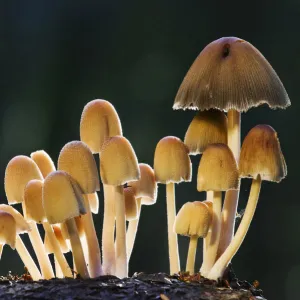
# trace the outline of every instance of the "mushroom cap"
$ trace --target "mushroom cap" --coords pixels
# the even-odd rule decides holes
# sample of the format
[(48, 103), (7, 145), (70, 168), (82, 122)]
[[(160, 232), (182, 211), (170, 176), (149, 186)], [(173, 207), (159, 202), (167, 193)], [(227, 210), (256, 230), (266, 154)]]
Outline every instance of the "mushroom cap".
[(87, 144), (93, 153), (99, 153), (105, 141), (110, 137), (118, 135), (122, 135), (122, 130), (120, 120), (118, 115), (114, 107), (110, 102), (103, 100), (96, 99), (90, 102), (84, 107), (81, 118), (80, 127), (80, 137), (83, 142)]
[(32, 160), (36, 163), (42, 174), (44, 178), (50, 173), (56, 170), (54, 163), (49, 155), (43, 150), (39, 150), (34, 152), (30, 155)]
[(3, 211), (0, 210), (0, 244), (5, 245), (3, 244), (7, 244), (13, 249), (15, 249), (16, 237), (17, 233), (16, 222), (14, 218), (10, 213)]
[(250, 131), (244, 139), (241, 150), (239, 164), (240, 177), (250, 177), (256, 179), (259, 174), (262, 180), (280, 182), (287, 174), (287, 169), (283, 154), (282, 155), (280, 144), (275, 130), (270, 125), (258, 125), (253, 128)]
[(202, 237), (206, 237), (209, 228), (211, 223), (212, 217), (209, 210), (208, 206), (202, 202), (198, 201), (193, 202), (189, 202), (185, 203), (179, 211), (175, 219), (174, 227), (174, 231), (178, 234), (193, 237), (193, 236)]
[(62, 149), (59, 156), (58, 161), (58, 169), (67, 172), (78, 184), (82, 190), (83, 194), (90, 194), (100, 190), (100, 184), (99, 179), (98, 172), (95, 160), (92, 153), (86, 144), (80, 141), (73, 141), (66, 144)]
[(134, 187), (135, 191), (135, 197), (138, 198), (142, 198), (142, 204), (149, 205), (155, 204), (156, 203), (157, 195), (157, 184), (155, 180), (154, 170), (147, 164), (141, 163), (139, 165), (140, 175), (140, 179), (136, 181), (128, 182), (128, 186)]
[(188, 154), (188, 150), (186, 146), (179, 138), (172, 136), (168, 136), (161, 139), (158, 143), (155, 150), (154, 159), (154, 166), (155, 178), (158, 183), (162, 183), (166, 184), (171, 182), (175, 183), (179, 183), (183, 181), (191, 181), (192, 169), (192, 165)]
[(134, 181), (140, 179), (140, 173), (137, 158), (135, 153), (129, 141), (125, 137), (121, 136), (116, 136), (109, 138), (103, 146), (102, 151), (100, 157), (100, 172), (101, 178), (103, 183), (108, 185), (119, 186), (124, 184), (130, 181)]
[(135, 195), (135, 189), (131, 187), (126, 187), (128, 188), (124, 188), (124, 196), (125, 204), (126, 220), (129, 221), (137, 219), (139, 215), (138, 207)]
[(43, 205), (46, 216), (50, 224), (62, 223), (67, 220), (86, 213), (83, 197), (82, 195), (75, 192), (72, 182), (71, 176), (67, 173), (63, 171), (56, 171), (49, 174), (45, 179), (43, 189)]
[[(53, 230), (57, 240), (58, 240), (61, 249), (63, 253), (66, 253), (70, 251), (70, 250), (62, 234), (61, 229), (59, 225), (52, 225)], [(51, 244), (47, 233), (45, 233), (45, 237), (44, 242), (46, 253), (49, 254), (53, 253), (53, 249), (52, 244)]]
[(193, 109), (206, 110), (211, 108), (215, 108), (226, 111), (233, 109), (240, 111), (246, 111), (251, 108), (266, 103), (272, 108), (285, 108), (291, 104), (287, 93), (283, 85), (278, 76), (272, 67), (260, 52), (252, 45), (248, 42), (236, 37), (223, 37), (208, 44), (202, 51), (191, 66), (182, 83), (176, 96), (173, 109)]
[(33, 221), (37, 223), (41, 223), (45, 221), (47, 221), (44, 211), (42, 199), (43, 189), (43, 182), (40, 180), (32, 180), (30, 181), (29, 181), (25, 188), (24, 193), (24, 201), (26, 209), (26, 213), (25, 218), (30, 221)]
[(23, 202), (24, 190), (25, 186), (30, 180), (35, 179), (42, 180), (43, 178), (41, 173), (38, 167), (34, 161), (30, 158), (26, 156), (21, 155), (15, 157), (11, 159), (6, 168), (5, 173), (5, 191), (9, 205), (10, 204), (20, 203)]
[(94, 214), (98, 214), (99, 210), (99, 200), (97, 192), (96, 192), (92, 194), (88, 194), (88, 199), (91, 211)]
[(185, 135), (184, 143), (188, 147), (190, 155), (194, 155), (201, 154), (209, 144), (218, 143), (222, 143), (227, 144), (227, 119), (226, 115), (222, 112), (218, 110), (213, 109), (211, 110), (198, 112), (191, 122)]
[(203, 153), (199, 166), (198, 170), (197, 181), (197, 187), (198, 191), (226, 191), (232, 189), (238, 189), (239, 185), (239, 177), (237, 164), (232, 152), (228, 146), (224, 144), (210, 144)]

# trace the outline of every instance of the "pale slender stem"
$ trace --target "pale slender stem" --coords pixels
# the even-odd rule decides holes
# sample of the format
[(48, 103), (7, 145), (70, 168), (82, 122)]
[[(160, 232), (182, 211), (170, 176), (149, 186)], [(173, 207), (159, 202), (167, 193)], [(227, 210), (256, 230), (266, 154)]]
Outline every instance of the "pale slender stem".
[[(60, 266), (58, 262), (58, 261), (54, 255), (55, 272), (56, 278), (64, 278), (64, 276)], [(73, 277), (72, 275), (71, 278)]]
[(248, 201), (242, 220), (234, 237), (230, 244), (222, 255), (217, 261), (209, 273), (208, 276), (209, 279), (217, 280), (217, 279), (222, 277), (225, 270), (231, 260), (241, 245), (246, 235), (255, 212), (260, 192), (261, 184), (261, 180), (260, 176), (255, 180), (253, 180)]
[(4, 245), (2, 244), (0, 244), (0, 261), (1, 259)]
[(103, 275), (101, 261), (101, 253), (97, 236), (95, 229), (93, 220), (90, 207), (89, 200), (87, 195), (84, 195), (84, 200), (87, 213), (81, 216), (82, 220), (88, 248), (88, 267), (90, 275), (91, 278), (95, 278), (100, 276)]
[(126, 223), (125, 208), (125, 204), (123, 190), (123, 186), (115, 186), (115, 198), (116, 220), (116, 274), (119, 278), (123, 278), (128, 276), (128, 263), (127, 259), (126, 238)]
[(72, 277), (72, 272), (62, 251), (60, 247), (60, 245), (54, 233), (53, 229), (48, 222), (43, 222), (43, 226), (51, 244), (54, 256), (57, 261), (58, 262), (62, 272), (65, 277)]
[(116, 264), (115, 257), (114, 235), (115, 233), (115, 201), (114, 197), (113, 186), (103, 184), (104, 196), (104, 217), (103, 221), (102, 240), (103, 270), (105, 274), (111, 275), (115, 275)]
[(20, 235), (17, 235), (16, 240), (16, 249), (20, 257), (31, 276), (34, 281), (38, 281), (38, 280), (42, 279), (42, 277), (36, 265), (26, 248), (23, 242), (19, 236)]
[[(239, 196), (239, 190), (228, 190), (226, 194), (223, 207), (222, 214), (221, 237), (219, 245), (218, 254), (218, 258), (224, 252), (230, 243), (234, 235), (235, 224), (235, 220), (237, 211)], [(239, 161), (241, 138), (241, 113), (235, 110), (228, 110), (228, 146), (232, 151), (237, 162)]]
[[(211, 225), (207, 234), (208, 235), (204, 238), (203, 239), (203, 263), (207, 258), (207, 251), (209, 247), (210, 243), (211, 233)], [(206, 200), (209, 201), (213, 201), (213, 195), (214, 195), (212, 191), (207, 191), (206, 194)]]
[(168, 183), (166, 186), (166, 194), (167, 208), (168, 230), (168, 236), (169, 254), (170, 270), (170, 274), (172, 275), (179, 272), (180, 270), (180, 264), (178, 246), (177, 235), (174, 231), (173, 228), (175, 220), (176, 213), (175, 192), (175, 187), (174, 183)]
[(66, 220), (65, 223), (67, 227), (70, 238), (72, 252), (74, 259), (77, 271), (81, 277), (85, 279), (90, 277), (89, 276), (89, 275), (85, 260), (83, 251), (81, 243), (76, 224), (76, 223), (73, 217), (72, 219)]
[(206, 254), (205, 260), (204, 260), (200, 270), (201, 274), (205, 277), (207, 276), (210, 270), (213, 266), (216, 260), (217, 251), (219, 243), (221, 229), (220, 227), (221, 223), (221, 219), (222, 197), (222, 192), (218, 191), (214, 191), (213, 204), (213, 215), (211, 229), (212, 233)]
[(127, 256), (128, 262), (129, 263), (132, 252), (134, 245), (136, 237), (139, 222), (141, 210), (141, 198), (137, 198), (136, 200), (138, 208), (138, 215), (137, 219), (130, 221), (129, 222), (126, 235), (127, 252)]
[(192, 236), (191, 238), (190, 236), (190, 241), (189, 246), (187, 259), (186, 266), (186, 271), (189, 272), (190, 275), (193, 275), (194, 273), (195, 261), (197, 246), (198, 240), (198, 236)]

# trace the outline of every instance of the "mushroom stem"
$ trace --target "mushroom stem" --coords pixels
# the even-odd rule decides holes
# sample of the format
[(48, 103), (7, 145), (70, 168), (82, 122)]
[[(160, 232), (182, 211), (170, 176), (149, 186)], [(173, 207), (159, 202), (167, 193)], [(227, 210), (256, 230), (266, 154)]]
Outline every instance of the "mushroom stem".
[[(54, 255), (55, 274), (57, 279), (58, 278), (64, 278), (64, 276), (60, 266), (58, 262), (58, 261)], [(70, 277), (73, 278), (73, 276)]]
[(42, 279), (42, 277), (36, 265), (26, 248), (23, 242), (19, 236), (17, 234), (16, 241), (16, 249), (20, 257), (31, 276), (34, 281), (38, 281), (38, 280)]
[[(208, 233), (207, 234), (205, 238), (203, 238), (203, 263), (206, 259), (207, 253), (208, 248), (210, 244), (211, 234), (211, 228), (210, 228)], [(213, 196), (215, 194), (211, 191), (207, 191), (206, 194), (206, 200), (211, 201), (213, 201)]]
[[(58, 241), (56, 237), (52, 228), (48, 222), (43, 222), (43, 226), (45, 231), (45, 233), (47, 233), (49, 240), (53, 249), (53, 252), (55, 259), (59, 265), (61, 270), (64, 277), (72, 277), (72, 272), (70, 268), (64, 255), (63, 254)], [(56, 264), (56, 275), (58, 278), (57, 266)]]
[(115, 270), (116, 266), (115, 257), (114, 234), (115, 236), (115, 207), (114, 202), (113, 187), (109, 185), (103, 184), (104, 196), (104, 216), (103, 223), (102, 240), (103, 270), (105, 274), (111, 275), (115, 275)]
[(186, 272), (189, 272), (190, 275), (192, 275), (194, 274), (194, 270), (196, 253), (197, 248), (198, 238), (197, 236), (192, 236), (191, 235), (190, 240), (189, 246), (187, 259), (186, 266)]
[(209, 279), (216, 280), (222, 277), (225, 270), (227, 266), (241, 245), (245, 237), (248, 230), (254, 214), (257, 204), (260, 192), (261, 184), (261, 178), (259, 174), (257, 179), (253, 179), (250, 192), (249, 197), (245, 211), (242, 220), (234, 237), (230, 244), (222, 255), (217, 261), (209, 273), (208, 276)]
[(100, 276), (103, 275), (101, 261), (101, 253), (98, 240), (96, 233), (92, 216), (88, 197), (87, 195), (83, 195), (86, 209), (87, 213), (81, 216), (82, 220), (88, 248), (88, 265), (89, 271), (91, 278), (95, 278)]
[(207, 277), (208, 274), (210, 270), (213, 266), (216, 260), (217, 251), (219, 243), (220, 238), (221, 226), (220, 228), (221, 223), (221, 219), (222, 197), (222, 192), (218, 191), (214, 191), (213, 204), (213, 213), (211, 229), (212, 232), (206, 253), (205, 258), (201, 267), (200, 271), (203, 276)]
[(70, 238), (71, 245), (73, 256), (75, 262), (76, 268), (80, 276), (85, 279), (90, 277), (87, 268), (84, 256), (83, 250), (75, 221), (73, 217), (72, 219), (66, 220), (65, 223), (67, 227)]
[(115, 186), (115, 199), (116, 221), (116, 274), (118, 277), (123, 278), (128, 276), (128, 263), (127, 259), (126, 238), (126, 223), (125, 208), (125, 204), (123, 190), (123, 186)]
[[(239, 190), (230, 190), (226, 192), (222, 213), (221, 235), (217, 257), (220, 257), (226, 249), (230, 243), (234, 235), (235, 224), (235, 220), (236, 216), (239, 197)], [(228, 111), (228, 145), (232, 152), (236, 160), (239, 161), (241, 138), (241, 113), (232, 109)]]
[(3, 246), (5, 245), (1, 244), (0, 245), (0, 261), (1, 259), (3, 250)]
[(168, 230), (168, 237), (169, 253), (170, 269), (170, 273), (171, 275), (179, 272), (180, 270), (180, 264), (178, 248), (177, 234), (174, 232), (173, 228), (175, 220), (176, 214), (175, 193), (175, 187), (174, 183), (171, 182), (166, 185), (166, 194), (167, 208)]

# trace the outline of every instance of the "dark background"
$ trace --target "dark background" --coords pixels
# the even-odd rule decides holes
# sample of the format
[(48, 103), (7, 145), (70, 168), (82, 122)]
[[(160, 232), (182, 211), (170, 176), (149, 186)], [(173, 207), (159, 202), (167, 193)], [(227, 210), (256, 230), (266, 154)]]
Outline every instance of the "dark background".
[[(205, 45), (221, 36), (238, 36), (254, 44), (266, 57), (280, 76), (290, 96), (292, 106), (285, 111), (281, 110), (273, 111), (266, 107), (252, 109), (242, 116), (242, 131), (243, 137), (255, 124), (270, 124), (278, 131), (289, 172), (288, 177), (280, 184), (264, 183), (258, 208), (246, 239), (233, 261), (235, 270), (240, 278), (251, 281), (258, 279), (268, 299), (297, 299), (297, 284), (300, 278), (300, 238), (299, 232), (300, 204), (298, 197), (299, 161), (299, 103), (297, 94), (299, 83), (299, 18), (300, 6), (295, 0), (254, 3), (241, 1), (238, 5), (227, 0), (222, 6), (214, 2), (192, 1), (85, 1), (79, 4), (75, 1), (0, 1), (0, 176), (3, 181), (6, 164), (13, 156), (21, 154), (28, 155), (38, 149), (45, 149), (56, 162), (60, 150), (67, 141), (79, 139), (79, 121), (83, 107), (88, 101), (98, 98), (110, 100), (119, 113), (125, 135), (131, 142), (140, 161), (153, 165), (153, 156), (156, 144), (165, 135), (174, 135), (183, 139), (189, 123), (194, 115), (192, 111), (173, 111), (172, 106), (176, 92), (185, 74), (193, 61)], [(157, 205), (143, 208), (140, 226), (130, 268), (131, 275), (134, 271), (156, 272), (168, 270), (165, 186), (160, 186)], [(202, 200), (205, 195), (196, 191), (196, 176), (192, 182), (176, 185), (178, 209), (187, 201)], [(0, 274), (6, 274), (8, 270), (22, 273), (22, 264), (16, 252), (6, 246), (0, 264)], [(242, 184), (240, 209), (244, 208), (248, 195), (250, 181), (244, 180)], [(188, 238), (180, 237), (181, 264), (184, 268), (187, 251)], [(102, 208), (102, 192), (101, 194), (101, 212), (94, 217), (101, 238)], [(192, 158), (195, 175), (199, 160), (198, 156)], [(6, 203), (4, 189), (2, 184), (0, 191), (1, 202)], [(200, 241), (197, 269), (201, 261), (201, 245)]]

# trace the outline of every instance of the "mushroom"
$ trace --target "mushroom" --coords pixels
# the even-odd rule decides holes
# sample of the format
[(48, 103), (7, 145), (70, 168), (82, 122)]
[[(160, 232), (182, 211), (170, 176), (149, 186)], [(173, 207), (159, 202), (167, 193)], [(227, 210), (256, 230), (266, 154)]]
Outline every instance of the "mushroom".
[(99, 200), (97, 192), (90, 194), (87, 195), (90, 207), (91, 212), (94, 214), (98, 214), (99, 210)]
[[(105, 141), (110, 137), (122, 135), (122, 130), (120, 120), (114, 107), (109, 101), (97, 99), (92, 101), (91, 101), (84, 107), (81, 118), (80, 127), (80, 138), (90, 148), (93, 153), (100, 153), (100, 152)], [(104, 196), (104, 214), (102, 236), (102, 245), (103, 267), (104, 273), (114, 275), (115, 273), (115, 251), (114, 247), (115, 225), (114, 193), (114, 189), (110, 185), (103, 184)]]
[[(17, 156), (11, 159), (6, 168), (5, 175), (5, 190), (8, 202), (10, 205), (18, 203), (22, 203), (23, 213), (26, 219), (26, 207), (24, 203), (24, 191), (25, 187), (29, 181), (33, 179), (42, 180), (43, 178), (41, 173), (38, 167), (32, 159), (26, 156)], [(34, 250), (38, 259), (42, 274), (44, 279), (49, 279), (54, 277), (54, 273), (48, 256), (46, 252), (38, 229), (36, 223), (32, 222), (30, 224), (32, 230), (28, 234)]]
[(180, 271), (180, 263), (179, 258), (177, 236), (173, 229), (176, 214), (175, 193), (175, 183), (179, 183), (183, 181), (191, 181), (191, 164), (186, 145), (177, 137), (169, 136), (160, 140), (156, 147), (154, 158), (154, 166), (155, 178), (158, 183), (166, 184), (167, 215), (168, 221), (168, 237), (169, 249), (170, 271), (171, 275)]
[(231, 189), (237, 189), (239, 186), (239, 180), (237, 164), (232, 152), (228, 146), (224, 144), (210, 144), (203, 153), (198, 169), (197, 184), (197, 188), (199, 192), (203, 191), (207, 192), (209, 191), (213, 192), (213, 207), (212, 230), (212, 234), (206, 255), (206, 260), (204, 261), (200, 270), (201, 274), (206, 277), (215, 262), (218, 248), (221, 230), (221, 219), (222, 197), (222, 191), (227, 191)]
[(137, 204), (136, 197), (135, 189), (131, 187), (126, 187), (128, 188), (124, 188), (123, 193), (124, 191), (125, 210), (126, 221), (129, 221), (137, 219), (138, 217), (139, 212), (138, 211), (139, 209)]
[[(208, 232), (205, 238), (203, 238), (203, 261), (206, 261), (207, 259), (207, 255), (211, 239), (212, 235), (212, 223), (211, 221), (210, 226)], [(206, 200), (202, 202), (205, 204), (206, 204), (209, 210), (211, 217), (212, 220), (213, 216), (213, 200), (211, 200)], [(213, 194), (214, 193), (210, 192), (212, 195), (212, 199), (213, 199)]]
[(67, 172), (77, 183), (80, 188), (79, 193), (83, 194), (83, 196), (87, 213), (81, 217), (88, 248), (88, 265), (91, 278), (98, 277), (103, 274), (101, 260), (101, 253), (97, 236), (95, 229), (87, 194), (91, 194), (100, 190), (100, 185), (97, 167), (92, 153), (86, 144), (80, 141), (73, 141), (66, 144), (61, 151), (58, 160), (58, 169)]
[(228, 264), (238, 250), (246, 235), (255, 212), (259, 196), (262, 180), (274, 182), (280, 182), (287, 174), (287, 170), (285, 162), (275, 130), (271, 127), (267, 125), (258, 125), (250, 131), (244, 140), (241, 150), (239, 165), (239, 170), (241, 178), (253, 178), (248, 201), (242, 220), (234, 237), (230, 244), (217, 261), (209, 273), (207, 278), (215, 280), (223, 276), (223, 274)]
[(43, 189), (43, 205), (45, 214), (50, 224), (66, 223), (67, 228), (70, 239), (73, 256), (78, 273), (83, 278), (89, 278), (89, 274), (87, 268), (81, 243), (76, 224), (74, 218), (78, 216), (86, 213), (86, 211), (82, 194), (75, 191), (77, 184), (68, 173), (61, 171), (56, 171), (49, 174), (45, 179)]
[[(116, 136), (107, 140), (107, 141), (103, 146), (101, 151), (100, 166), (100, 172), (102, 180), (104, 184), (114, 186), (116, 221), (116, 275), (122, 278), (128, 276), (128, 267), (126, 243), (126, 231), (125, 208), (123, 189), (124, 184), (130, 181), (138, 180), (140, 177), (140, 172), (138, 166), (138, 162), (134, 151), (129, 141), (125, 138), (121, 136)], [(107, 245), (103, 245), (105, 248)]]
[[(192, 109), (205, 110), (214, 108), (228, 112), (228, 144), (238, 162), (240, 149), (241, 116), (241, 112), (245, 112), (249, 109), (266, 103), (270, 108), (285, 108), (290, 105), (290, 101), (286, 91), (278, 76), (272, 67), (264, 57), (253, 45), (246, 41), (236, 37), (224, 37), (212, 42), (203, 49), (192, 65), (185, 77), (177, 93), (173, 107), (175, 109)], [(222, 236), (219, 247), (219, 256), (223, 253), (229, 244), (234, 234), (235, 220), (239, 194), (239, 190), (231, 190), (226, 193), (223, 207), (222, 220)]]
[(4, 244), (10, 245), (12, 249), (16, 249), (18, 253), (24, 264), (28, 270), (33, 280), (36, 281), (42, 279), (40, 272), (25, 246), (22, 240), (18, 235), (30, 231), (31, 229), (29, 224), (19, 212), (9, 205), (1, 204), (0, 207), (0, 227), (4, 230), (1, 230), (0, 235), (1, 253)]
[(139, 164), (140, 174), (140, 178), (138, 181), (128, 182), (128, 186), (130, 186), (135, 189), (135, 194), (138, 212), (138, 217), (135, 219), (129, 221), (126, 235), (127, 253), (127, 258), (129, 263), (132, 252), (137, 232), (139, 221), (140, 219), (141, 205), (152, 205), (156, 203), (157, 195), (157, 184), (155, 180), (154, 170), (147, 164), (141, 163)]

